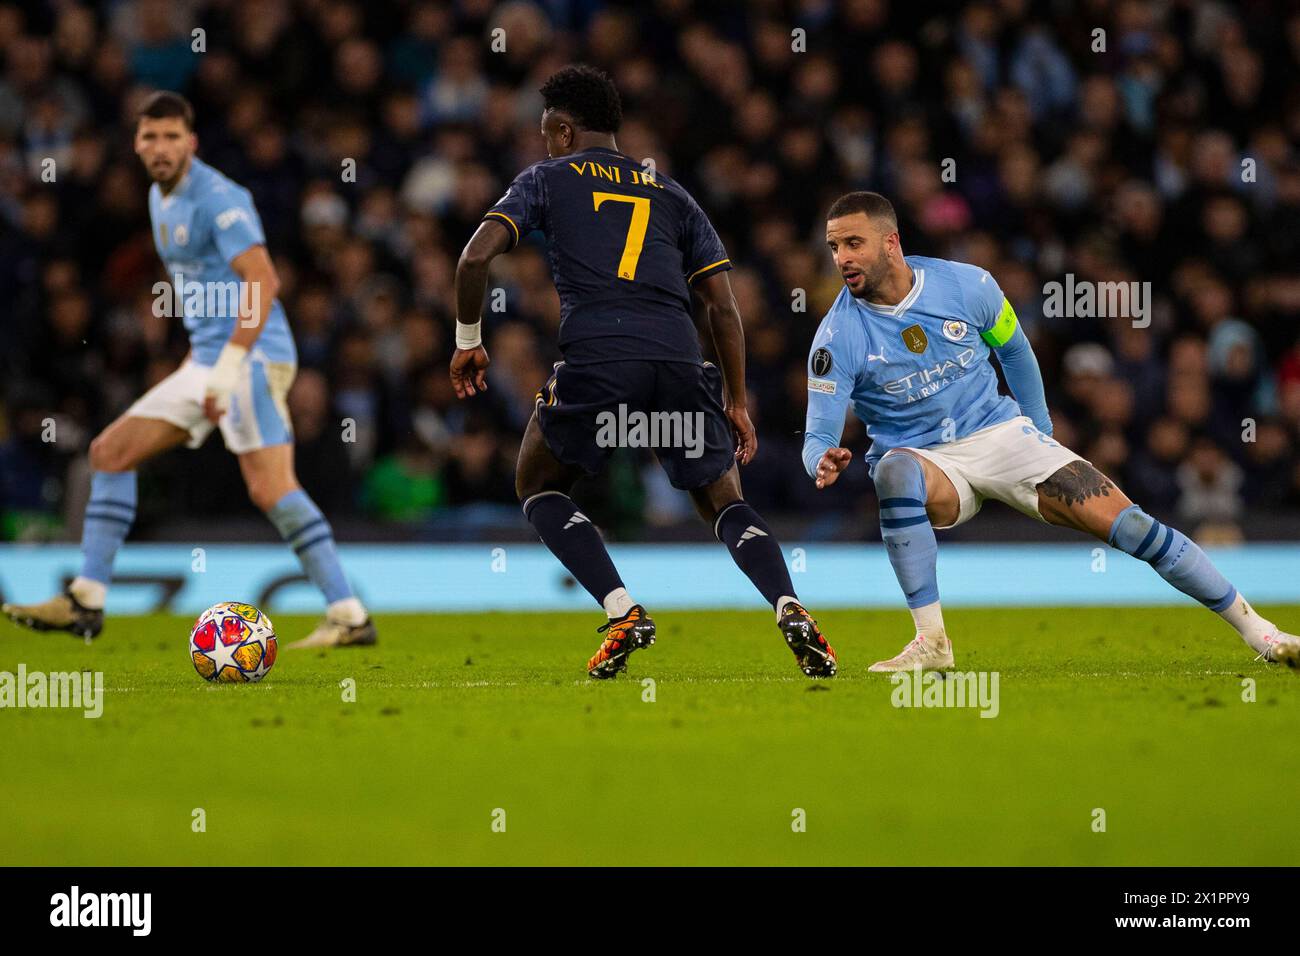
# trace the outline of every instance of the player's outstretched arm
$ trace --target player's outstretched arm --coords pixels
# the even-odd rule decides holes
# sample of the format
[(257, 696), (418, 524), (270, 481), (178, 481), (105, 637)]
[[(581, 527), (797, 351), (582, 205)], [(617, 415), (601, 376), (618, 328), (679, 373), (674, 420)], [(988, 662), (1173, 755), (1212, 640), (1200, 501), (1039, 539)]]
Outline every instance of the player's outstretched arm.
[(708, 325), (725, 384), (726, 398), (724, 409), (736, 435), (737, 445), (735, 457), (742, 465), (750, 463), (757, 451), (757, 436), (747, 412), (747, 398), (745, 378), (745, 349), (743, 325), (726, 271), (715, 273), (700, 280), (693, 286), (705, 303)]
[(256, 244), (233, 257), (229, 264), (240, 280), (239, 318), (229, 340), (220, 353), (205, 385), (204, 414), (210, 421), (217, 422), (229, 406), (230, 397), (238, 381), (241, 366), (249, 351), (260, 335), (280, 287), (278, 274), (265, 245)]
[(455, 274), (455, 287), (457, 307), (456, 332), (456, 348), (450, 363), (450, 374), (456, 396), (463, 399), (487, 390), (486, 375), (489, 359), (481, 340), (481, 318), (483, 301), (491, 260), (511, 247), (512, 235), (501, 221), (489, 219), (481, 223), (461, 254)]

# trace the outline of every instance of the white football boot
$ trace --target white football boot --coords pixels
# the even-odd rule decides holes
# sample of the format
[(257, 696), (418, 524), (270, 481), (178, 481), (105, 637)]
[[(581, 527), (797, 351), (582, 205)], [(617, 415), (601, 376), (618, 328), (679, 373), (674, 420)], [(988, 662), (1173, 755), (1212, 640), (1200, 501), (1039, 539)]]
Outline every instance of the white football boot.
[(374, 645), (377, 641), (377, 634), (375, 626), (369, 618), (362, 624), (354, 626), (332, 621), (327, 617), (306, 637), (286, 646), (291, 649), (305, 649), (346, 646), (365, 646)]
[(1269, 662), (1281, 663), (1293, 669), (1300, 668), (1300, 637), (1283, 632), (1279, 630), (1273, 634), (1264, 638), (1267, 646), (1257, 655), (1256, 660), (1263, 660)]
[(94, 609), (83, 606), (70, 591), (65, 591), (47, 601), (37, 604), (28, 605), (0, 604), (0, 612), (9, 617), (14, 623), (37, 631), (67, 631), (88, 641), (99, 635), (104, 625), (104, 613), (102, 609)]
[(888, 673), (913, 670), (918, 667), (924, 670), (940, 670), (952, 668), (954, 664), (951, 641), (946, 637), (930, 638), (918, 634), (896, 657), (874, 663), (867, 669), (871, 672)]

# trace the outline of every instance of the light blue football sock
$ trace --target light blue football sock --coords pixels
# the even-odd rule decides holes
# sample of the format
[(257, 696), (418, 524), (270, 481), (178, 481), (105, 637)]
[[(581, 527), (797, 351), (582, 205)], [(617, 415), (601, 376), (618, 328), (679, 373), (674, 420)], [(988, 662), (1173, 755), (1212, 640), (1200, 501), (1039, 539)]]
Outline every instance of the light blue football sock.
[(86, 510), (82, 535), (83, 562), (80, 576), (107, 585), (111, 582), (114, 559), (135, 520), (137, 503), (136, 472), (109, 472), (95, 471), (92, 477), (90, 499)]
[(890, 454), (881, 459), (876, 467), (874, 479), (879, 498), (881, 531), (888, 555), (909, 607), (914, 609), (932, 604), (939, 600), (936, 566), (937, 560), (937, 541), (925, 507), (926, 491), (923, 467), (913, 456), (905, 454)]
[(322, 592), (330, 604), (353, 596), (353, 591), (343, 571), (330, 525), (318, 508), (305, 491), (299, 489), (284, 495), (266, 514), (298, 557), (307, 575)]
[(1109, 532), (1108, 544), (1150, 564), (1171, 585), (1219, 613), (1230, 606), (1238, 595), (1236, 589), (1214, 566), (1201, 548), (1179, 531), (1149, 516), (1138, 505), (1130, 505), (1116, 517)]

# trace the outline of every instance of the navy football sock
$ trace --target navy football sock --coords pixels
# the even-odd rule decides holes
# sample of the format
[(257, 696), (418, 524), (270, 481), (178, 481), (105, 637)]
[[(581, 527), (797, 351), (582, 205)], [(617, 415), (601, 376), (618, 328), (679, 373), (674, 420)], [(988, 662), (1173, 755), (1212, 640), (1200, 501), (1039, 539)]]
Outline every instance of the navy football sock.
[(597, 529), (568, 496), (558, 492), (542, 492), (523, 501), (524, 514), (549, 549), (598, 603), (604, 604), (606, 597), (624, 586)]
[(797, 598), (781, 549), (765, 522), (751, 506), (742, 500), (731, 503), (720, 510), (714, 526), (715, 534), (727, 547), (736, 564), (775, 609), (782, 597)]

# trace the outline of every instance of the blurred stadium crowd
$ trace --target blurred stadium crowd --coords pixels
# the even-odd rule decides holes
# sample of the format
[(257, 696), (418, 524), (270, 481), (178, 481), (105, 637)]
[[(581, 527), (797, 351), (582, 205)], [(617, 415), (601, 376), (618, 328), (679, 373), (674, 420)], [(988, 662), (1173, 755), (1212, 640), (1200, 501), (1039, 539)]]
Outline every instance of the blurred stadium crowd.
[[(488, 396), (458, 405), (447, 380), (455, 259), (483, 214), (519, 170), (544, 156), (537, 88), (550, 72), (570, 61), (592, 62), (615, 77), (625, 102), (620, 148), (682, 181), (711, 216), (738, 268), (731, 274), (747, 329), (751, 411), (761, 437), (759, 459), (743, 473), (748, 499), (809, 537), (874, 537), (874, 504), (864, 467), (819, 495), (799, 467), (807, 343), (840, 283), (823, 245), (823, 214), (833, 197), (852, 188), (878, 189), (896, 202), (904, 251), (974, 262), (994, 273), (1030, 333), (1043, 368), (1057, 437), (1118, 479), (1147, 509), (1209, 535), (1232, 538), (1247, 515), (1300, 513), (1300, 83), (1300, 13), (1282, 4), (1195, 2), (730, 2), (551, 0), (368, 3), (351, 0), (121, 0), (96, 6), (51, 2), (0, 5), (0, 359), (0, 537), (76, 536), (88, 440), (186, 353), (180, 323), (152, 315), (152, 285), (163, 277), (149, 234), (145, 177), (131, 151), (133, 107), (150, 88), (181, 90), (196, 105), (200, 155), (253, 192), (277, 266), (301, 361), (291, 400), (303, 483), (331, 515), (450, 537), (495, 523), (524, 527), (513, 499), (513, 459), (536, 392), (556, 358), (557, 301), (537, 236), (500, 261), (491, 284), (504, 290), (503, 309), (485, 316), (492, 366)], [(141, 534), (161, 534), (176, 516), (253, 514), (217, 437), (198, 453), (174, 452), (142, 473)], [(644, 459), (627, 455), (582, 493), (617, 537), (646, 537), (690, 519), (689, 506)], [(1151, 283), (1152, 322), (1044, 316), (1044, 285), (1065, 278)], [(867, 440), (855, 423), (845, 442), (860, 452)]]

